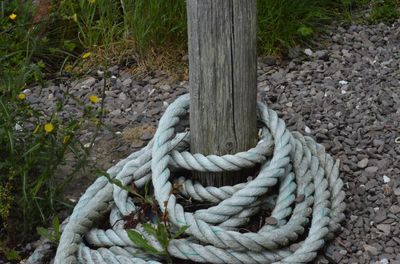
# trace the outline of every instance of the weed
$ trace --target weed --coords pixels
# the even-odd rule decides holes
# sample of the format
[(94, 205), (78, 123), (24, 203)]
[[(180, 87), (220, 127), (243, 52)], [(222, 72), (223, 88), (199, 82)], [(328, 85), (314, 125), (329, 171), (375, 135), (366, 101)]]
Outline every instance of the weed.
[[(102, 118), (104, 111), (103, 100), (85, 104), (79, 99), (73, 97), (67, 92), (59, 91), (60, 95), (56, 99), (54, 111), (48, 112), (41, 109), (40, 105), (30, 105), (30, 99), (31, 93), (27, 86), (17, 87), (17, 83), (9, 81), (8, 86), (0, 85), (0, 142), (2, 149), (0, 156), (0, 217), (1, 221), (0, 232), (0, 237), (12, 248), (16, 241), (25, 241), (34, 238), (33, 231), (36, 226), (46, 224), (57, 211), (64, 209), (69, 205), (63, 198), (64, 188), (74, 177), (76, 172), (86, 165), (90, 149), (84, 147), (78, 137), (84, 124), (89, 120), (95, 120), (95, 132), (93, 137), (97, 137), (98, 132), (102, 124)], [(65, 155), (70, 152), (74, 157), (72, 164), (73, 171), (62, 180), (56, 180), (57, 171), (60, 165), (66, 164)], [(66, 104), (70, 101), (74, 101), (82, 106), (82, 113), (77, 117), (63, 117), (62, 113)], [(91, 147), (95, 140), (91, 139)], [(104, 98), (104, 90), (101, 97)]]
[(375, 0), (373, 1), (372, 2), (372, 6), (371, 13), (369, 18), (370, 22), (375, 23), (379, 22), (390, 23), (394, 22), (394, 21), (400, 17), (400, 12), (399, 8), (400, 6), (400, 2), (397, 0)]
[(20, 261), (22, 258), (19, 252), (13, 249), (8, 247), (4, 242), (0, 241), (0, 254), (4, 255), (5, 259), (9, 261)]
[(47, 239), (56, 245), (58, 245), (61, 235), (60, 224), (59, 220), (57, 216), (56, 215), (53, 219), (53, 225), (52, 230), (41, 227), (37, 227), (37, 233), (41, 236)]
[(323, 29), (323, 25), (329, 21), (334, 14), (330, 1), (322, 0), (309, 0), (301, 1), (279, 0), (258, 0), (257, 4), (258, 14), (258, 36), (261, 52), (265, 54), (269, 54), (278, 53), (284, 51), (298, 43), (303, 43), (311, 36), (315, 33), (319, 32)]
[(169, 263), (173, 263), (171, 257), (168, 252), (168, 248), (170, 241), (177, 238), (183, 234), (190, 226), (183, 226), (176, 231), (173, 235), (168, 229), (164, 223), (159, 222), (156, 226), (149, 223), (145, 223), (142, 225), (144, 230), (149, 234), (153, 236), (159, 243), (162, 249), (162, 250), (157, 249), (151, 245), (151, 244), (142, 234), (137, 231), (133, 230), (127, 230), (128, 236), (134, 244), (143, 250), (145, 254), (150, 254), (159, 256), (163, 258)]

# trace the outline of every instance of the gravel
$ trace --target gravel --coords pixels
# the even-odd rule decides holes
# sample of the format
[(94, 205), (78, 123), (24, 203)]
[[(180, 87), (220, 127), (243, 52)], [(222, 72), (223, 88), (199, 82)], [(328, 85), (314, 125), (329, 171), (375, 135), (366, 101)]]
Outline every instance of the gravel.
[[(335, 26), (320, 43), (329, 43), (316, 49), (290, 50), (290, 60), (281, 62), (272, 58), (260, 59), (258, 67), (258, 96), (277, 112), (291, 130), (296, 130), (309, 135), (325, 146), (330, 154), (341, 160), (341, 175), (346, 193), (347, 215), (342, 232), (321, 251), (315, 263), (400, 263), (400, 145), (395, 141), (400, 135), (400, 28), (400, 20), (392, 25), (367, 25)], [(115, 76), (107, 81), (105, 107), (108, 112), (105, 117), (105, 122), (111, 129), (100, 135), (96, 142), (99, 147), (94, 154), (99, 164), (106, 168), (118, 159), (144, 145), (152, 136), (159, 120), (168, 105), (178, 96), (188, 91), (188, 81), (172, 81), (163, 72), (157, 72), (140, 79), (115, 65), (108, 70)], [(68, 91), (88, 103), (87, 97), (92, 94), (100, 95), (103, 84), (102, 76), (97, 74), (97, 68), (90, 77), (68, 83), (54, 83), (43, 89), (30, 88), (28, 101), (50, 111), (55, 107), (55, 98)], [(71, 102), (61, 117), (70, 118), (79, 114), (79, 105)], [(133, 128), (135, 132), (129, 138), (127, 128)], [(115, 146), (100, 146), (115, 141)], [(135, 129), (146, 126), (143, 130)]]

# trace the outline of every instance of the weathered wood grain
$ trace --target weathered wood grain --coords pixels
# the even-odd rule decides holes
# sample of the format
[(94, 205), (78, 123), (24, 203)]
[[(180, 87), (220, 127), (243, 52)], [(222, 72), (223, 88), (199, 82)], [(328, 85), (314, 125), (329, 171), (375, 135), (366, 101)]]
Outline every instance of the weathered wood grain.
[[(231, 154), (248, 149), (255, 146), (257, 140), (256, 109), (257, 76), (256, 33), (256, 0), (187, 0), (188, 22), (189, 52), (189, 71), (191, 100), (190, 111), (191, 153), (216, 154)], [(193, 177), (204, 184), (218, 186), (235, 183), (247, 179), (246, 172), (241, 174), (235, 173), (212, 174), (200, 173), (194, 173)]]

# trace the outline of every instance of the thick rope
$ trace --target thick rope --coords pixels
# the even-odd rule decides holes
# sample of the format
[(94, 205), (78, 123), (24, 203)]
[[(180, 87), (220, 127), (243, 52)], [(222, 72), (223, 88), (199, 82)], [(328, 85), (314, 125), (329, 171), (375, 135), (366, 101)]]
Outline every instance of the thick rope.
[[(170, 105), (161, 119), (156, 134), (146, 147), (123, 160), (107, 171), (109, 175), (126, 185), (134, 183), (137, 188), (143, 188), (147, 181), (152, 181), (155, 198), (162, 212), (167, 213), (170, 224), (176, 228), (190, 226), (186, 231), (188, 238), (171, 240), (168, 251), (171, 256), (196, 262), (221, 263), (308, 263), (316, 257), (318, 251), (334, 234), (340, 227), (340, 223), (344, 218), (344, 193), (338, 171), (339, 162), (326, 154), (324, 148), (309, 137), (304, 137), (299, 133), (291, 133), (276, 113), (262, 104), (258, 103), (258, 118), (263, 127), (262, 137), (257, 146), (245, 152), (223, 156), (195, 154), (188, 152), (190, 133), (175, 134), (175, 128), (183, 118), (187, 118), (189, 105), (189, 95), (183, 95)], [(110, 182), (105, 176), (99, 178), (91, 185), (80, 199), (62, 233), (55, 260), (55, 264), (84, 263), (162, 263), (161, 259), (157, 256), (146, 254), (130, 240), (124, 227), (123, 217), (135, 213), (138, 209), (127, 191)], [(235, 171), (261, 164), (260, 172), (254, 179), (232, 186), (217, 187), (209, 186), (205, 187), (184, 177), (172, 176), (171, 170), (181, 169), (208, 172)], [(250, 218), (265, 208), (273, 206), (271, 215), (277, 222), (273, 224), (266, 223), (256, 232), (239, 233), (248, 223)], [(193, 212), (186, 212), (183, 206), (177, 203), (177, 197), (173, 190), (177, 185), (180, 190), (180, 195), (196, 201), (214, 203), (211, 207)], [(161, 246), (154, 236), (145, 232), (139, 223), (135, 230), (140, 233), (156, 248), (161, 250)], [(111, 229), (103, 230), (95, 228), (95, 223), (103, 219), (108, 213)], [(272, 188), (278, 184), (279, 193), (275, 196), (271, 192)]]

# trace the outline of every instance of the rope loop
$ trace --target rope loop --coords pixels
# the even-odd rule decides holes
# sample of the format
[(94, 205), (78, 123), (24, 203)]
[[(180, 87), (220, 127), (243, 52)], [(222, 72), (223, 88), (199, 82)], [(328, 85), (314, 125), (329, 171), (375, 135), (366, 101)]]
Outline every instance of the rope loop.
[[(169, 242), (168, 252), (172, 257), (206, 263), (308, 263), (316, 257), (318, 251), (340, 228), (340, 223), (344, 218), (344, 193), (342, 189), (343, 183), (339, 176), (339, 162), (327, 154), (322, 146), (309, 137), (305, 137), (296, 132), (291, 133), (275, 112), (262, 103), (258, 103), (258, 118), (263, 127), (259, 142), (254, 148), (231, 155), (218, 156), (214, 155), (192, 154), (188, 151), (190, 132), (175, 134), (175, 129), (188, 114), (189, 104), (189, 94), (180, 97), (168, 107), (161, 119), (154, 137), (147, 146), (122, 160), (106, 172), (124, 185), (134, 184), (138, 188), (144, 188), (147, 182), (151, 181), (158, 207), (168, 218), (169, 223), (175, 228), (188, 226), (186, 232), (187, 238), (173, 239)], [(63, 230), (55, 260), (55, 264), (84, 263), (161, 263), (159, 256), (147, 254), (131, 241), (124, 227), (124, 217), (136, 213), (139, 209), (125, 188), (109, 182), (103, 175), (91, 185), (80, 199)], [(254, 166), (260, 164), (260, 170), (256, 178), (231, 186), (216, 187), (203, 185), (175, 173), (179, 169), (207, 172), (235, 171)], [(174, 189), (179, 186), (179, 195), (200, 202), (213, 203), (206, 209), (199, 209), (193, 212), (185, 211), (185, 206), (181, 205)], [(256, 232), (242, 232), (253, 216), (260, 213), (265, 214), (266, 208), (270, 208), (270, 215)], [(135, 230), (144, 236), (154, 248), (162, 249), (161, 245), (154, 235), (146, 232), (142, 225), (138, 224)], [(108, 214), (111, 228), (106, 230), (96, 228), (94, 224)]]

